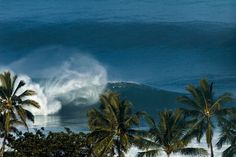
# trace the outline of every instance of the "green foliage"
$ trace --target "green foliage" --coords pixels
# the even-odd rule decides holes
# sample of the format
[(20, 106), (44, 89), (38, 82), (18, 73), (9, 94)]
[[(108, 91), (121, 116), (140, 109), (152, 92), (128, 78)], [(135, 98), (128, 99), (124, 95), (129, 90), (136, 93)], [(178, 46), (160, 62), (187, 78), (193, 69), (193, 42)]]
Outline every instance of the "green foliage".
[(92, 132), (90, 133), (88, 138), (90, 143), (92, 144), (92, 148), (94, 153), (96, 157), (105, 156), (113, 156), (117, 153), (119, 157), (124, 157), (129, 148), (130, 148), (133, 143), (139, 145), (146, 140), (137, 134), (142, 131), (134, 130), (133, 127), (138, 126), (140, 117), (143, 113), (137, 113), (133, 114), (131, 108), (131, 103), (127, 100), (120, 100), (119, 95), (115, 93), (109, 92), (101, 95), (100, 100), (101, 104), (99, 109), (91, 109), (88, 113), (89, 123), (89, 127)]
[(204, 80), (200, 80), (200, 86), (196, 87), (192, 85), (190, 85), (186, 88), (187, 90), (190, 94), (189, 96), (182, 96), (177, 99), (179, 103), (185, 104), (189, 107), (185, 108), (182, 108), (183, 113), (188, 117), (192, 118), (192, 120), (196, 122), (195, 123), (192, 127), (192, 129), (189, 134), (190, 135), (194, 135), (197, 139), (199, 143), (200, 141), (204, 134), (205, 134), (207, 143), (210, 148), (212, 157), (214, 156), (213, 151), (212, 138), (213, 140), (213, 131), (215, 127), (213, 123), (213, 119), (215, 116), (217, 120), (219, 125), (225, 115), (234, 114), (236, 114), (236, 109), (232, 107), (233, 108), (227, 108), (223, 106), (224, 104), (225, 103), (233, 101), (232, 95), (229, 93), (225, 93), (218, 97), (214, 97), (213, 87), (213, 83), (208, 84), (208, 81), (203, 79)]
[(150, 157), (154, 157), (159, 154), (160, 154), (160, 152), (164, 151), (167, 155), (168, 156), (173, 153), (180, 153), (184, 155), (198, 155), (207, 156), (207, 151), (201, 148), (187, 148), (188, 143), (190, 142), (192, 138), (191, 136), (187, 136), (187, 132), (190, 127), (191, 125), (192, 127), (192, 121), (187, 121), (181, 111), (179, 110), (174, 111), (168, 110), (169, 111), (164, 111), (159, 113), (159, 118), (160, 120), (158, 124), (150, 117), (147, 117), (150, 126), (149, 135), (148, 137), (152, 142), (149, 143), (149, 148), (145, 151), (139, 153), (137, 157), (144, 157), (142, 156)]
[(231, 157), (236, 156), (236, 115), (231, 115), (233, 116), (228, 116), (221, 121), (221, 133), (219, 139), (219, 140), (216, 145), (220, 149), (222, 148), (223, 144), (229, 144), (230, 146), (223, 152), (222, 157)]
[(32, 113), (25, 108), (29, 106), (30, 106), (38, 108), (40, 107), (38, 103), (36, 101), (29, 99), (29, 97), (36, 94), (36, 92), (31, 90), (26, 90), (20, 93), (20, 89), (25, 85), (25, 82), (21, 80), (18, 82), (17, 76), (15, 75), (12, 76), (10, 72), (5, 72), (1, 74), (0, 75), (0, 114), (1, 125), (0, 129), (4, 136), (1, 152), (3, 152), (5, 149), (6, 140), (10, 132), (14, 131), (16, 125), (22, 125), (26, 127), (28, 129), (27, 123), (26, 122), (27, 120), (34, 121), (34, 117)]
[(90, 149), (86, 141), (87, 135), (83, 133), (79, 133), (77, 134), (66, 128), (66, 132), (50, 132), (47, 134), (43, 134), (43, 129), (39, 130), (36, 129), (34, 133), (32, 132), (24, 132), (26, 133), (19, 132), (14, 136), (12, 135), (8, 137), (8, 142), (9, 140), (8, 146), (14, 150), (11, 154), (15, 157), (85, 157), (89, 156), (91, 157), (90, 153)]
[[(222, 157), (232, 157), (236, 155), (236, 107), (227, 108), (222, 105), (233, 100), (232, 95), (227, 92), (218, 97), (214, 97), (213, 87), (213, 83), (209, 84), (207, 80), (201, 80), (198, 87), (190, 85), (186, 88), (190, 95), (186, 96), (182, 96), (178, 98), (179, 102), (188, 106), (185, 108), (177, 109), (176, 111), (168, 110), (159, 113), (159, 120), (158, 125), (155, 120), (146, 113), (142, 112), (132, 113), (132, 104), (127, 100), (121, 100), (118, 94), (110, 92), (101, 95), (100, 100), (101, 104), (99, 108), (93, 108), (88, 113), (88, 124), (91, 132), (88, 134), (72, 132), (69, 128), (65, 128), (65, 132), (50, 132), (45, 134), (43, 128), (40, 130), (36, 129), (35, 132), (19, 132), (16, 127), (23, 124), (28, 130), (27, 120), (34, 121), (34, 116), (27, 108), (28, 106), (39, 108), (39, 104), (35, 101), (30, 99), (30, 96), (35, 95), (37, 92), (28, 89), (22, 92), (22, 88), (25, 84), (23, 80), (18, 80), (16, 75), (12, 76), (10, 72), (5, 72), (0, 75), (0, 125), (1, 137), (3, 140), (3, 145), (0, 153), (4, 152), (6, 144), (12, 151), (4, 153), (4, 157), (113, 157), (117, 155), (123, 157), (133, 144), (144, 151), (138, 153), (138, 157), (154, 157), (164, 151), (168, 156), (173, 153), (180, 153), (184, 155), (207, 156), (207, 151), (202, 148), (189, 148), (188, 145), (191, 140), (196, 137), (199, 143), (204, 134), (206, 135), (206, 141), (211, 150), (211, 156), (214, 157), (212, 141), (214, 128), (213, 119), (215, 117), (221, 129), (221, 133), (217, 146), (220, 149), (224, 143), (231, 145), (223, 152)], [(144, 116), (147, 122), (150, 126), (150, 130), (146, 131), (137, 129), (142, 116)]]

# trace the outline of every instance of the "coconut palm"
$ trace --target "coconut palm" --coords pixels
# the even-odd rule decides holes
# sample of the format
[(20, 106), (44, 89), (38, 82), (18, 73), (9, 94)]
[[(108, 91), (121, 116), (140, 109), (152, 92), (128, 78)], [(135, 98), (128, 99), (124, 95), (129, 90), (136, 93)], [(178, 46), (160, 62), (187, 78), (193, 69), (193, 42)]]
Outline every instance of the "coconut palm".
[(207, 151), (202, 148), (193, 148), (187, 147), (188, 143), (191, 141), (192, 137), (190, 136), (186, 136), (188, 130), (191, 125), (191, 121), (187, 122), (184, 116), (180, 110), (173, 111), (169, 110), (166, 110), (159, 113), (159, 118), (160, 120), (158, 124), (150, 117), (148, 117), (148, 121), (151, 128), (149, 132), (149, 137), (153, 142), (154, 143), (149, 143), (149, 147), (146, 151), (140, 152), (139, 151), (138, 157), (154, 157), (158, 155), (162, 152), (165, 152), (167, 156), (168, 157), (173, 153), (179, 153), (183, 155), (198, 155), (207, 156)]
[(100, 100), (101, 104), (99, 109), (92, 109), (88, 112), (89, 126), (90, 130), (92, 131), (87, 140), (92, 144), (94, 155), (98, 157), (107, 156), (114, 156), (116, 153), (120, 157), (124, 157), (126, 153), (133, 143), (139, 144), (141, 140), (143, 138), (137, 135), (138, 131), (132, 128), (139, 124), (139, 118), (141, 114), (137, 113), (133, 114), (131, 108), (131, 103), (127, 100), (120, 100), (119, 95), (113, 92), (109, 92), (100, 96)]
[(182, 109), (187, 116), (192, 117), (195, 121), (196, 122), (192, 128), (193, 128), (191, 132), (193, 134), (197, 137), (197, 141), (200, 142), (200, 141), (204, 134), (205, 134), (207, 143), (210, 148), (211, 153), (211, 157), (214, 157), (212, 140), (213, 138), (213, 132), (214, 128), (213, 119), (215, 119), (219, 122), (220, 122), (223, 116), (227, 114), (231, 114), (235, 112), (235, 108), (228, 108), (224, 107), (224, 104), (233, 100), (232, 95), (229, 93), (225, 93), (217, 97), (214, 96), (213, 87), (213, 83), (209, 84), (207, 80), (203, 79), (204, 80), (200, 80), (200, 86), (196, 87), (192, 85), (187, 86), (186, 90), (191, 94), (187, 96), (182, 96), (177, 98), (177, 101), (183, 104), (188, 105), (188, 108), (187, 108)]
[(2, 152), (4, 151), (7, 137), (11, 131), (16, 127), (13, 126), (18, 124), (23, 125), (28, 129), (27, 122), (26, 123), (27, 120), (34, 121), (34, 117), (32, 113), (28, 110), (24, 107), (30, 106), (38, 108), (40, 107), (38, 103), (33, 100), (27, 98), (30, 98), (28, 97), (36, 94), (36, 92), (32, 90), (26, 90), (22, 92), (20, 92), (20, 91), (25, 84), (25, 82), (21, 80), (20, 80), (18, 84), (17, 76), (15, 75), (12, 76), (10, 72), (5, 72), (1, 74), (0, 75), (0, 102), (1, 124), (1, 128), (4, 137), (2, 147)]
[(221, 149), (224, 143), (225, 144), (229, 144), (230, 146), (222, 153), (222, 157), (231, 157), (236, 156), (236, 115), (232, 116), (230, 116), (226, 118), (221, 121), (221, 132), (219, 140), (216, 145), (217, 145), (218, 149)]

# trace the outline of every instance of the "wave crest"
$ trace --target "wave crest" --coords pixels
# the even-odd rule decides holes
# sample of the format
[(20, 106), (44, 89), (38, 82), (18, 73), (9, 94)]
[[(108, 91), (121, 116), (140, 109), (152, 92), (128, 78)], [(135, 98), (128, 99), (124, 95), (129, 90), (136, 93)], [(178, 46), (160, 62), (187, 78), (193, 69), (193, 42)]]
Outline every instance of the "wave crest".
[(90, 105), (95, 103), (99, 100), (99, 96), (103, 91), (106, 86), (107, 82), (107, 73), (105, 68), (97, 61), (93, 58), (85, 55), (77, 54), (61, 64), (61, 66), (51, 68), (52, 71), (48, 73), (49, 78), (46, 79), (46, 81), (42, 81), (38, 83), (33, 82), (31, 78), (24, 74), (19, 75), (18, 81), (23, 80), (27, 83), (19, 92), (19, 93), (27, 89), (35, 90), (38, 94), (29, 98), (36, 101), (41, 105), (40, 109), (32, 108), (30, 106), (29, 110), (35, 115), (44, 115), (55, 114), (61, 109), (62, 105)]

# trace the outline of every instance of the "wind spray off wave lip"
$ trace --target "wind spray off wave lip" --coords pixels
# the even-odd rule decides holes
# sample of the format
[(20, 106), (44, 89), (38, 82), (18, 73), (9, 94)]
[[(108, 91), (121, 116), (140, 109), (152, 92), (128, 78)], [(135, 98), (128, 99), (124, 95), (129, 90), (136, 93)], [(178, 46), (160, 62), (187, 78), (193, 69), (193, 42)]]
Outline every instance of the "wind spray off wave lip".
[(103, 91), (106, 85), (107, 81), (107, 74), (105, 69), (100, 63), (90, 56), (87, 56), (82, 54), (78, 54), (71, 57), (60, 66), (51, 68), (55, 71), (53, 73), (50, 77), (48, 73), (49, 78), (43, 81), (37, 83), (33, 82), (29, 76), (23, 74), (19, 75), (19, 80), (23, 80), (26, 82), (26, 86), (21, 90), (27, 89), (31, 89), (37, 91), (37, 95), (33, 96), (32, 99), (37, 101), (41, 105), (40, 109), (29, 108), (34, 115), (48, 115), (57, 113), (62, 107), (62, 105), (73, 105), (77, 106), (84, 105), (90, 105), (94, 104), (99, 100), (99, 96)]

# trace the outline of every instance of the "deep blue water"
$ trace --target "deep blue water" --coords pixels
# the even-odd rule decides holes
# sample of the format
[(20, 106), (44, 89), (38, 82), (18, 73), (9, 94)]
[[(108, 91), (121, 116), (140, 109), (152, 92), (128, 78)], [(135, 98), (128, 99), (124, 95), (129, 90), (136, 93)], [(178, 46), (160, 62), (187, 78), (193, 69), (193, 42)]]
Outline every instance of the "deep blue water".
[[(152, 88), (175, 92), (185, 92), (184, 87), (189, 83), (197, 84), (200, 78), (207, 78), (215, 83), (217, 94), (226, 91), (236, 94), (236, 1), (232, 0), (210, 0), (206, 1), (200, 0), (145, 0), (141, 1), (133, 0), (72, 0), (68, 1), (58, 0), (38, 0), (32, 1), (24, 0), (16, 1), (10, 0), (6, 1), (0, 0), (0, 70), (10, 69), (19, 74), (26, 74), (34, 80), (50, 79), (56, 75), (60, 76), (63, 72), (61, 66), (87, 75), (87, 71), (89, 68), (89, 78), (94, 77), (93, 73), (97, 72), (97, 69), (103, 67), (106, 72), (108, 82), (127, 81), (131, 81), (147, 85)], [(64, 122), (57, 124), (59, 125), (72, 125), (77, 122), (72, 118), (53, 118), (48, 117), (50, 119), (50, 126), (56, 125), (59, 120)], [(173, 96), (168, 103), (169, 99), (157, 104), (165, 103), (169, 105), (175, 102)], [(138, 102), (132, 94), (135, 91), (131, 91), (131, 96), (133, 100)], [(75, 59), (72, 66), (70, 60)], [(84, 60), (84, 55), (87, 58), (93, 58)], [(122, 91), (127, 95), (130, 93)], [(153, 98), (157, 95), (153, 94)]]

